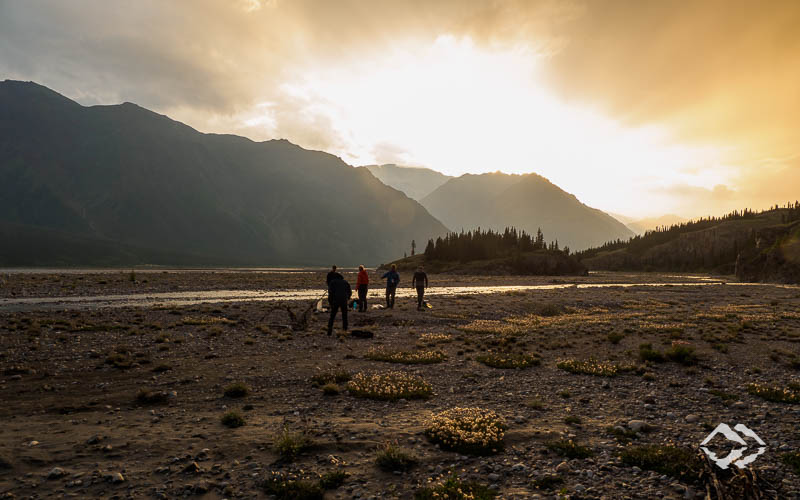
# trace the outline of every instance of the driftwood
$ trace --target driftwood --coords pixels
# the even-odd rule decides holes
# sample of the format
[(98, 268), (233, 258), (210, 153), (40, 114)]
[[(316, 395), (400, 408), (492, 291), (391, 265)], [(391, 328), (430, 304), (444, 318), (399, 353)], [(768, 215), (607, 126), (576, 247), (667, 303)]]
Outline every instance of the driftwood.
[(290, 305), (282, 304), (268, 306), (267, 310), (261, 320), (262, 323), (271, 313), (277, 311), (284, 311), (288, 314), (290, 322), (288, 326), (292, 331), (306, 331), (308, 328), (310, 319), (314, 311), (317, 301), (316, 299), (304, 308), (300, 308), (299, 312), (295, 312)]
[(704, 498), (708, 500), (770, 500), (778, 498), (774, 486), (761, 477), (752, 469), (740, 469), (734, 466), (727, 470), (722, 470), (709, 460), (704, 453), (701, 452), (703, 467), (700, 473), (700, 478), (704, 482), (706, 494)]

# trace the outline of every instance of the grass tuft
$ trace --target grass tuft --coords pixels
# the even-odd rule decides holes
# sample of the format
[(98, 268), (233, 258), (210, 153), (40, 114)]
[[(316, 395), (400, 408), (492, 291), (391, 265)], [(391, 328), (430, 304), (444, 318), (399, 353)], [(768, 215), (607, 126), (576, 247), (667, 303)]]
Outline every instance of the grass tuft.
[(386, 472), (392, 472), (397, 471), (404, 472), (409, 470), (418, 464), (419, 460), (411, 454), (405, 451), (395, 444), (390, 443), (386, 443), (378, 452), (376, 459), (376, 463), (379, 468)]
[(245, 419), (239, 412), (235, 411), (230, 411), (221, 416), (221, 423), (226, 426), (230, 428), (237, 428), (245, 425), (246, 423)]
[(415, 500), (439, 500), (443, 499), (454, 500), (490, 500), (495, 498), (496, 494), (494, 491), (485, 486), (475, 482), (462, 482), (456, 474), (452, 474), (444, 481), (437, 485), (423, 488), (416, 491), (414, 497)]
[(224, 389), (224, 396), (231, 398), (240, 398), (244, 397), (248, 395), (250, 391), (247, 385), (241, 382), (231, 384)]
[(573, 459), (581, 459), (588, 458), (594, 455), (594, 452), (588, 447), (576, 444), (573, 440), (561, 440), (559, 441), (551, 441), (546, 443), (547, 448), (561, 456)]
[(629, 446), (620, 454), (623, 464), (630, 466), (637, 466), (645, 470), (650, 470), (678, 478), (684, 477), (694, 479), (701, 469), (701, 464), (695, 452), (686, 448), (669, 445), (646, 445), (642, 446)]
[(285, 427), (276, 440), (274, 447), (276, 453), (285, 461), (293, 461), (297, 456), (311, 448), (314, 444), (310, 437), (304, 431), (291, 433)]

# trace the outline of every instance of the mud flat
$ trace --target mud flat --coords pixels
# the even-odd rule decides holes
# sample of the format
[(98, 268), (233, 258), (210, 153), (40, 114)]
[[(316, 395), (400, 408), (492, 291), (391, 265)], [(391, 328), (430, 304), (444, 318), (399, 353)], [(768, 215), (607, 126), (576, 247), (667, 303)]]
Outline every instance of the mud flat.
[[(719, 423), (744, 424), (764, 440), (767, 449), (750, 466), (768, 499), (800, 496), (800, 472), (791, 464), (800, 462), (800, 288), (735, 284), (725, 277), (603, 273), (577, 278), (431, 276), (433, 287), (517, 287), (486, 292), (431, 295), (431, 308), (419, 313), (411, 296), (399, 297), (396, 309), (351, 313), (351, 328), (373, 332), (372, 340), (342, 335), (338, 318), (334, 337), (325, 336), (326, 315), (311, 315), (307, 330), (294, 331), (284, 305), (299, 314), (310, 302), (290, 293), (320, 291), (323, 271), (137, 271), (0, 273), (0, 298), (11, 300), (71, 297), (87, 307), (6, 309), (0, 317), (0, 498), (76, 497), (167, 498), (189, 495), (204, 498), (268, 498), (273, 476), (307, 480), (287, 487), (309, 486), (321, 475), (343, 471), (343, 479), (327, 483), (326, 498), (408, 498), (455, 473), (461, 482), (477, 482), (503, 498), (692, 498), (705, 495), (704, 469), (674, 468), (675, 461), (635, 460), (650, 445), (696, 454), (700, 443)], [(434, 414), (456, 407), (475, 407), (495, 412), (506, 424), (502, 445), (482, 455), (450, 450), (430, 440), (424, 432)], [(422, 381), (429, 389), (394, 400), (355, 397), (364, 376), (400, 371), (401, 380), (379, 394), (387, 398), (408, 380)], [(86, 306), (86, 297), (165, 294), (182, 292), (195, 299), (189, 304), (167, 302)], [(399, 462), (383, 471), (375, 460), (388, 443), (418, 459), (407, 471)], [(287, 293), (267, 302), (245, 294), (208, 301), (203, 292)], [(238, 413), (245, 425), (230, 428), (221, 422), (228, 412)], [(280, 452), (280, 445), (297, 444), (295, 455)], [(381, 303), (379, 285), (375, 285), (370, 305)], [(732, 448), (721, 441), (714, 441), (722, 457)]]

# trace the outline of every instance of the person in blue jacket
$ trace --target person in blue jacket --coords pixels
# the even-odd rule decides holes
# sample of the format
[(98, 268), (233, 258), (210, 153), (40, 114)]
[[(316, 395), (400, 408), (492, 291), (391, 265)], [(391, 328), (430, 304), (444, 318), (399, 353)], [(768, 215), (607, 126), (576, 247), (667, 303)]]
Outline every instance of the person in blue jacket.
[(385, 273), (381, 278), (387, 280), (386, 285), (386, 307), (391, 309), (394, 307), (395, 299), (396, 289), (400, 281), (400, 277), (397, 271), (396, 265), (392, 263), (391, 270)]

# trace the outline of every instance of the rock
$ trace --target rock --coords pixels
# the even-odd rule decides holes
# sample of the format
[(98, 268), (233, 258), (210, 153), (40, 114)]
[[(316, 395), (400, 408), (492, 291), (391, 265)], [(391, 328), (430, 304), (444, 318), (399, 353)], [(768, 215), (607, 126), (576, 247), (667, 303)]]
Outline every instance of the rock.
[(37, 441), (34, 440), (27, 443), (26, 446), (31, 447), (33, 447), (41, 444)]
[(745, 402), (741, 401), (737, 401), (731, 405), (733, 407), (732, 408), (741, 410), (742, 409), (746, 409), (748, 406)]
[(630, 420), (628, 423), (628, 427), (635, 432), (643, 431), (643, 430), (647, 428), (647, 424), (645, 421), (641, 420)]
[(491, 473), (487, 476), (490, 481), (495, 482), (499, 480), (500, 479), (500, 475), (496, 473)]
[(574, 486), (574, 490), (579, 493), (581, 493), (585, 491), (586, 489), (586, 487), (581, 484), (577, 484)]
[(100, 440), (99, 436), (95, 435), (91, 437), (86, 441), (86, 444), (93, 445), (93, 444), (97, 444)]
[(688, 423), (692, 423), (696, 422), (701, 418), (697, 415), (695, 414), (690, 414), (685, 417), (685, 421)]
[(196, 495), (200, 495), (204, 494), (208, 492), (210, 488), (208, 483), (204, 481), (202, 481), (194, 485), (193, 489), (193, 493)]
[(118, 472), (116, 473), (112, 473), (111, 476), (111, 482), (117, 484), (121, 483), (125, 481), (125, 477), (120, 473)]
[(185, 473), (200, 473), (201, 469), (197, 462), (192, 462), (183, 468), (182, 472)]
[(570, 471), (570, 467), (568, 463), (565, 461), (559, 464), (555, 469), (557, 473), (562, 474), (567, 473)]
[(50, 480), (57, 479), (62, 477), (66, 475), (66, 473), (63, 468), (57, 467), (53, 467), (55, 468), (51, 469), (47, 476), (47, 479)]

